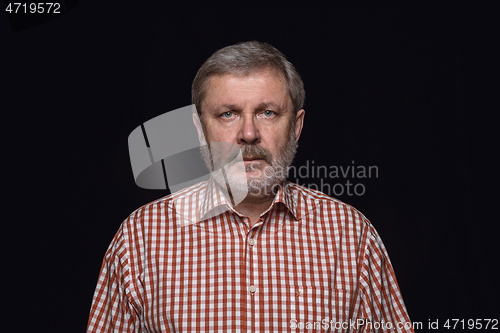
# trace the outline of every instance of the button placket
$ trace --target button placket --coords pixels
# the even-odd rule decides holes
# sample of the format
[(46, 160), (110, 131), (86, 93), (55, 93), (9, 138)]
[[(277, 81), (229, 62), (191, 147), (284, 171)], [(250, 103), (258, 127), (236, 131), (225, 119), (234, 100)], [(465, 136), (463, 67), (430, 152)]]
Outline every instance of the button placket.
[(259, 232), (260, 226), (255, 229), (251, 230), (247, 235), (247, 245), (246, 249), (247, 257), (247, 273), (247, 283), (249, 295), (253, 296), (252, 297), (253, 301), (255, 301), (256, 294), (258, 287), (256, 283), (259, 281), (258, 270), (258, 255), (256, 251), (255, 246), (257, 243), (256, 238)]

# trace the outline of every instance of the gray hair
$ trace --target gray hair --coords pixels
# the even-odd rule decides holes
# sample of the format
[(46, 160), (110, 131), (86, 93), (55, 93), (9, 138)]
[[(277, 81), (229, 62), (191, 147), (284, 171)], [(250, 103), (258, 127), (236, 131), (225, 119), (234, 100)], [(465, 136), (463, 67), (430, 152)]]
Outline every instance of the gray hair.
[(264, 69), (269, 68), (284, 75), (287, 90), (292, 102), (294, 118), (298, 110), (302, 109), (304, 104), (305, 96), (304, 86), (302, 80), (292, 64), (287, 60), (283, 54), (274, 47), (266, 43), (255, 41), (248, 41), (225, 47), (217, 51), (205, 61), (198, 71), (192, 83), (192, 104), (195, 104), (198, 114), (201, 119), (201, 106), (203, 101), (206, 96), (207, 83), (212, 75), (232, 74), (246, 76), (253, 72)]

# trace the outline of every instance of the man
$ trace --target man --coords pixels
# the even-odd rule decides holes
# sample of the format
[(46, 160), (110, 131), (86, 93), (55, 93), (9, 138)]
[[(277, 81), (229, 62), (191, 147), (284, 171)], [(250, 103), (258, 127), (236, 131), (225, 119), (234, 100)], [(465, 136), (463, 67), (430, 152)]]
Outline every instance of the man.
[(212, 55), (199, 70), (193, 82), (192, 96), (197, 112), (194, 116), (203, 158), (212, 175), (210, 180), (192, 186), (139, 208), (124, 221), (106, 253), (95, 293), (88, 325), (88, 332), (171, 332), (232, 331), (273, 332), (302, 330), (315, 331), (392, 331), (413, 332), (388, 255), (376, 230), (362, 214), (352, 207), (322, 193), (285, 181), (286, 169), (291, 164), (304, 123), (304, 88), (298, 73), (279, 51), (266, 43), (246, 42), (223, 48)]

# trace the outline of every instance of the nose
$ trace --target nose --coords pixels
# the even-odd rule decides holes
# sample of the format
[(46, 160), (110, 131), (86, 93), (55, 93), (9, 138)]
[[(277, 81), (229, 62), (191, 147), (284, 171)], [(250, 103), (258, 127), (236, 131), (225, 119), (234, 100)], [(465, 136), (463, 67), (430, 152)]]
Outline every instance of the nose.
[(241, 125), (239, 131), (237, 140), (239, 144), (256, 144), (260, 142), (260, 133), (256, 125), (254, 117), (248, 115), (243, 117), (242, 116)]

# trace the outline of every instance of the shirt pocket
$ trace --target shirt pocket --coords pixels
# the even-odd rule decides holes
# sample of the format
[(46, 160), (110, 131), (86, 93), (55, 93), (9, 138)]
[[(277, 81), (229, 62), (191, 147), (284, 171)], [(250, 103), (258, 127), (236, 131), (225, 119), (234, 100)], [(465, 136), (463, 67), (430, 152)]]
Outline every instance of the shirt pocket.
[(349, 322), (349, 316), (351, 305), (351, 295), (350, 291), (322, 287), (302, 286), (278, 286), (269, 288), (269, 296), (273, 300), (271, 308), (273, 312), (270, 316), (279, 316), (279, 325), (283, 330), (286, 322), (287, 327), (286, 331), (299, 332), (297, 331), (320, 332), (341, 332), (350, 331), (345, 329)]

